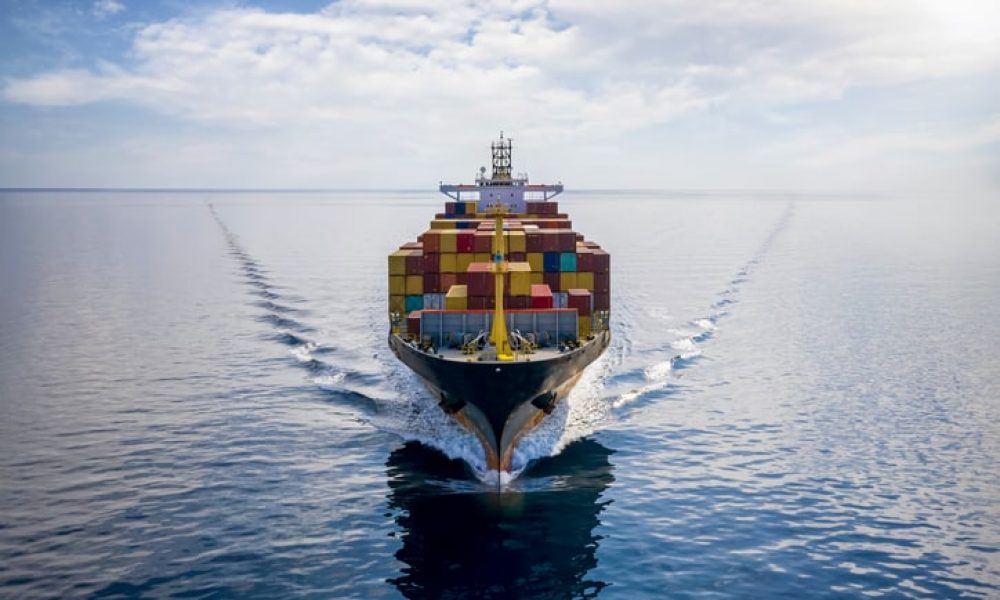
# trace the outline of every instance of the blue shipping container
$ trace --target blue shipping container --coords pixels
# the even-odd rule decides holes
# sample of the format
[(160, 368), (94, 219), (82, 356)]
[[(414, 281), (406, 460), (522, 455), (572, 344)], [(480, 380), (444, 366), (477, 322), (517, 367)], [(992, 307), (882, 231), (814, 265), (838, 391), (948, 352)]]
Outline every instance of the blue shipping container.
[(561, 268), (561, 255), (557, 252), (545, 252), (543, 259), (543, 266), (544, 272), (560, 272)]

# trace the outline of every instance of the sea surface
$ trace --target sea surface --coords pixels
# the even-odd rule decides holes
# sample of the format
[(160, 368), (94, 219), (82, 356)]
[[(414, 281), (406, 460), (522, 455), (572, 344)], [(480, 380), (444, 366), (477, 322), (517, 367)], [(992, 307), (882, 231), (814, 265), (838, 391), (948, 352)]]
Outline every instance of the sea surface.
[(613, 344), (569, 398), (516, 452), (517, 476), (500, 495), (483, 482), (483, 457), (472, 437), (443, 417), (430, 396), (386, 348), (386, 254), (422, 231), (445, 198), (430, 192), (269, 192), (5, 191), (0, 203), (0, 597), (371, 598), (577, 598), (1000, 598), (1000, 211), (996, 198), (860, 196), (719, 192), (569, 192), (558, 198), (578, 229), (612, 252)]

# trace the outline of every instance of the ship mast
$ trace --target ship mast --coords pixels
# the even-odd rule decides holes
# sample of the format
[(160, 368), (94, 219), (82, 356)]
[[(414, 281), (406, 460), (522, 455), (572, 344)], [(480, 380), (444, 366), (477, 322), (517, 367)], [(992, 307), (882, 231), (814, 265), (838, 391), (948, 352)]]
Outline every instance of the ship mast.
[(495, 230), (492, 248), (493, 252), (492, 261), (495, 280), (495, 306), (494, 317), (491, 332), (491, 342), (495, 347), (497, 361), (513, 361), (515, 357), (510, 346), (503, 305), (504, 291), (504, 276), (507, 269), (504, 257), (505, 251), (503, 223), (503, 215), (507, 210), (501, 202), (491, 206), (489, 213), (494, 216)]

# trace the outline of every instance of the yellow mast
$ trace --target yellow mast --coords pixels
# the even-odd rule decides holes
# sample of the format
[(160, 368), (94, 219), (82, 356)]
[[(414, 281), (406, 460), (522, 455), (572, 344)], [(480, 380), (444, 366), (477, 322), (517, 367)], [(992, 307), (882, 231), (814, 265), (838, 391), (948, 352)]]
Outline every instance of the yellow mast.
[(493, 255), (492, 259), (495, 281), (495, 311), (491, 333), (491, 342), (496, 348), (496, 358), (500, 361), (513, 361), (515, 357), (509, 342), (508, 332), (506, 327), (503, 304), (504, 290), (504, 276), (506, 269), (504, 258), (505, 251), (503, 233), (503, 215), (505, 211), (504, 205), (499, 202), (490, 209), (495, 218), (495, 232), (492, 247)]

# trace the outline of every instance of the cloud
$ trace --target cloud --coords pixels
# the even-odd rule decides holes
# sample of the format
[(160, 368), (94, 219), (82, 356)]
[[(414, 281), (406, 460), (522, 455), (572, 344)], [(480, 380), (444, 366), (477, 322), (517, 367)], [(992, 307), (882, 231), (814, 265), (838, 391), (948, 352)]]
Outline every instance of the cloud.
[(125, 5), (115, 0), (97, 0), (93, 6), (92, 11), (95, 16), (100, 19), (116, 14), (125, 10)]
[[(100, 103), (137, 106), (215, 137), (249, 131), (296, 152), (312, 148), (296, 165), (314, 162), (319, 171), (322, 157), (336, 153), (347, 166), (365, 152), (413, 162), (449, 146), (469, 146), (502, 128), (512, 133), (530, 132), (536, 148), (576, 148), (593, 154), (580, 164), (605, 164), (630, 138), (708, 116), (720, 121), (750, 116), (776, 130), (797, 127), (787, 109), (819, 102), (836, 102), (855, 90), (961, 77), (1000, 69), (1000, 30), (989, 25), (1000, 20), (1000, 7), (988, 0), (952, 4), (917, 0), (890, 0), (878, 3), (826, 0), (805, 3), (791, 0), (762, 1), (638, 0), (624, 4), (589, 0), (500, 0), (455, 2), (440, 0), (342, 0), (314, 13), (284, 13), (230, 5), (136, 26), (127, 55), (97, 57), (89, 63), (7, 79), (1, 90), (6, 102), (39, 107), (80, 107)], [(106, 0), (95, 4), (94, 13), (115, 14), (125, 7)], [(835, 162), (836, 151), (807, 153), (816, 164)], [(350, 143), (352, 157), (336, 148)]]
[[(975, 35), (942, 27), (940, 17), (911, 3), (769, 2), (738, 3), (654, 2), (644, 6), (599, 2), (527, 1), (459, 4), (392, 0), (347, 0), (313, 14), (271, 13), (256, 9), (224, 8), (195, 17), (151, 24), (138, 31), (133, 43), (134, 67), (103, 65), (88, 70), (56, 71), (8, 81), (2, 93), (8, 101), (47, 106), (68, 106), (114, 99), (135, 103), (187, 119), (280, 125), (292, 120), (393, 121), (398, 114), (447, 121), (458, 115), (472, 120), (505, 118), (553, 134), (618, 132), (667, 121), (686, 113), (715, 106), (777, 104), (834, 98), (855, 86), (881, 85), (957, 74), (1000, 66), (1000, 34), (986, 27)], [(112, 0), (95, 3), (95, 12), (109, 15), (125, 8)]]
[(995, 117), (983, 123), (961, 127), (945, 127), (929, 125), (916, 125), (901, 131), (881, 132), (863, 136), (848, 135), (843, 132), (830, 132), (824, 136), (811, 135), (808, 139), (799, 139), (772, 147), (766, 151), (783, 156), (795, 156), (795, 164), (811, 167), (836, 167), (861, 164), (877, 164), (886, 157), (908, 154), (928, 154), (938, 159), (942, 156), (960, 156), (996, 144), (1000, 144), (1000, 117)]

